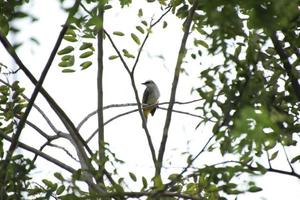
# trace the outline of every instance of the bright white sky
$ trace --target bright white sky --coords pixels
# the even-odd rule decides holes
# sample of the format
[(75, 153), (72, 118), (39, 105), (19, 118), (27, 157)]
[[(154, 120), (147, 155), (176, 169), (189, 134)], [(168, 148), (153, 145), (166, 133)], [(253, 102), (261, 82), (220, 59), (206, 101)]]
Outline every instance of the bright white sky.
[[(160, 102), (168, 102), (175, 64), (182, 34), (181, 27), (182, 22), (170, 13), (165, 19), (168, 23), (167, 29), (162, 30), (162, 24), (156, 26), (148, 40), (137, 67), (135, 77), (140, 96), (141, 96), (145, 86), (139, 84), (150, 78), (155, 81), (159, 87), (161, 92)], [(24, 41), (24, 45), (19, 49), (18, 54), (30, 70), (38, 77), (44, 66), (53, 47), (66, 16), (59, 8), (57, 1), (43, 0), (45, 1), (36, 1), (28, 6), (35, 16), (39, 18), (39, 22), (32, 24), (21, 22), (22, 34), (16, 39)], [(117, 157), (127, 163), (119, 166), (120, 175), (128, 177), (128, 172), (133, 171), (139, 179), (138, 183), (126, 182), (132, 188), (139, 188), (141, 184), (141, 176), (147, 176), (150, 183), (149, 177), (153, 174), (154, 170), (145, 134), (142, 129), (140, 116), (135, 113), (118, 119), (105, 126), (106, 139), (112, 152), (116, 153)], [(61, 69), (57, 65), (60, 57), (57, 57), (46, 79), (44, 86), (52, 96), (77, 125), (86, 115), (96, 109), (96, 64), (83, 72), (78, 68), (78, 72), (70, 74), (61, 73)], [(201, 149), (211, 135), (210, 130), (208, 126), (194, 130), (200, 119), (185, 115), (173, 114), (165, 160), (165, 176), (174, 173), (179, 173), (186, 164), (186, 155), (180, 154), (185, 151), (195, 154)], [(105, 14), (105, 27), (108, 32), (122, 31), (127, 35), (123, 37), (112, 36), (120, 50), (126, 48), (135, 54), (138, 47), (130, 38), (130, 32), (138, 33), (134, 27), (140, 23), (137, 17), (138, 9), (142, 7), (144, 12), (143, 19), (149, 22), (153, 15), (156, 20), (162, 13), (157, 5), (154, 9), (155, 4), (147, 5), (138, 0), (128, 8), (120, 9), (117, 3)], [(104, 100), (104, 105), (136, 102), (134, 96), (127, 73), (119, 60), (110, 61), (106, 58), (115, 53), (109, 42), (105, 40)], [(268, 174), (262, 178), (246, 177), (239, 177), (242, 184), (244, 179), (252, 179), (258, 181), (258, 185), (264, 188), (263, 192), (243, 195), (238, 199), (262, 199), (279, 200), (284, 199), (297, 200), (300, 195), (299, 180), (282, 175), (274, 174)], [(197, 77), (202, 69), (221, 63), (221, 58), (212, 58), (204, 55), (200, 60), (187, 62), (183, 66), (189, 75), (181, 74), (177, 94), (176, 101), (187, 101), (199, 98), (196, 93), (191, 93), (192, 87), (199, 87), (201, 83)], [(153, 118), (149, 119), (148, 125), (156, 150), (159, 148), (166, 112), (159, 109)], [(43, 171), (35, 171), (36, 175), (49, 178), (57, 168), (40, 158), (38, 163)], [(226, 159), (216, 155), (202, 154), (194, 166), (221, 162)], [(60, 130), (64, 128), (40, 95), (37, 102), (50, 117)], [(22, 140), (28, 143), (28, 137), (31, 144), (37, 147), (41, 144), (41, 137), (27, 129), (22, 136)], [(82, 137), (86, 138), (96, 129), (96, 120), (94, 116), (81, 130)], [(114, 116), (130, 109), (112, 108), (104, 112), (106, 121)], [(53, 148), (47, 148), (46, 152), (62, 160), (71, 160), (63, 153)], [(35, 111), (28, 119), (42, 127), (49, 127)], [(176, 109), (196, 114), (199, 112), (195, 108), (197, 104), (186, 106), (175, 106)], [(20, 72), (18, 77), (27, 89), (26, 94), (30, 96), (32, 88), (30, 83)], [(40, 40), (41, 46), (33, 45), (27, 39), (33, 36)], [(1, 57), (0, 62), (8, 64), (7, 57)], [(91, 144), (96, 149), (97, 143), (95, 139)], [(69, 143), (58, 142), (66, 147)], [(1, 55), (3, 55), (3, 48), (0, 48)], [(44, 129), (51, 133), (49, 128)], [(139, 34), (141, 41), (143, 36)], [(69, 43), (63, 43), (63, 47)], [(164, 59), (158, 58), (163, 55)], [(93, 61), (97, 60), (93, 56)], [(79, 66), (80, 62), (75, 63)], [(74, 167), (78, 166), (75, 162)]]

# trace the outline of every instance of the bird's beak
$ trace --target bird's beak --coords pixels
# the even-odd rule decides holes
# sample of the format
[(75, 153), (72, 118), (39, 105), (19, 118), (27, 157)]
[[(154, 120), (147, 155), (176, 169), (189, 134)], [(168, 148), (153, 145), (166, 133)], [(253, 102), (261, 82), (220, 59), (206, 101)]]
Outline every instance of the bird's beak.
[(145, 81), (144, 83), (140, 83), (143, 85), (146, 85)]

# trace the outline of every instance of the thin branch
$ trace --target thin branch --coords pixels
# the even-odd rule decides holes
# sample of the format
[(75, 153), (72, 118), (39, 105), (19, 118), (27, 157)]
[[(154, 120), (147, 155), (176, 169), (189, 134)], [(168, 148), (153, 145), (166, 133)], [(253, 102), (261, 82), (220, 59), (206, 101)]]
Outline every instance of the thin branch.
[[(105, 122), (104, 125), (105, 125), (120, 117), (127, 115), (134, 112), (138, 111), (138, 109), (133, 109), (135, 110), (128, 111), (115, 116), (116, 117), (113, 117)], [(86, 141), (86, 143), (89, 143), (93, 137), (97, 134), (98, 130), (98, 129), (94, 131), (91, 135)]]
[(295, 171), (289, 159), (285, 148), (284, 145), (281, 144), (284, 151), (285, 156), (290, 168), (291, 168), (291, 171), (294, 172)]
[[(204, 119), (206, 118), (199, 115), (193, 114), (188, 112), (176, 110), (173, 109), (172, 112), (175, 113), (183, 114), (188, 115), (193, 117), (202, 118), (200, 119)], [(169, 110), (167, 108), (159, 107), (159, 106), (156, 108), (167, 111)]]
[(267, 157), (269, 168), (272, 168), (270, 157), (268, 150), (266, 150)]
[(186, 53), (186, 43), (188, 38), (190, 27), (192, 23), (193, 17), (196, 9), (199, 2), (198, 0), (194, 0), (193, 4), (190, 10), (187, 18), (184, 24), (184, 34), (182, 38), (181, 45), (178, 54), (175, 70), (172, 86), (170, 100), (170, 104), (169, 105), (164, 127), (160, 146), (157, 160), (158, 162), (158, 166), (156, 167), (155, 174), (156, 176), (160, 176), (162, 164), (166, 146), (171, 119), (173, 107), (174, 105), (177, 88), (180, 72), (182, 63)]
[[(103, 107), (103, 111), (104, 110), (111, 108), (126, 107), (137, 106), (137, 103), (127, 103), (123, 104), (114, 104), (108, 105)], [(86, 123), (89, 119), (90, 118), (96, 114), (97, 114), (97, 110), (96, 110), (88, 114), (87, 115), (87, 116), (83, 118), (81, 122), (77, 125), (77, 130), (78, 130), (82, 127), (84, 123)], [(184, 102), (175, 101), (174, 104), (183, 105), (194, 103), (199, 101), (203, 99), (195, 99), (197, 100), (193, 100)], [(162, 102), (157, 104), (158, 106), (161, 105), (165, 105), (170, 103), (168, 102)], [(202, 118), (201, 117), (197, 115), (191, 114), (192, 115), (190, 116), (195, 115), (193, 116)], [(149, 106), (149, 107), (153, 105), (145, 105), (145, 107)], [(158, 107), (163, 110), (165, 109), (160, 107)], [(180, 113), (181, 113), (181, 111), (177, 111)], [(182, 114), (184, 114), (183, 112)], [(107, 124), (106, 122), (105, 124)]]
[(68, 156), (74, 160), (74, 161), (79, 162), (66, 148), (52, 143), (49, 143), (48, 147), (49, 146), (54, 147), (60, 149), (65, 152)]
[(132, 69), (131, 73), (134, 74), (135, 69), (138, 63), (140, 56), (145, 44), (148, 39), (149, 36), (151, 32), (151, 29), (161, 21), (165, 16), (166, 15), (169, 13), (172, 7), (170, 7), (164, 12), (166, 13), (163, 13), (153, 24), (151, 21), (149, 28), (149, 29), (138, 51), (138, 52), (135, 62)]
[[(74, 173), (76, 170), (62, 162), (34, 148), (21, 142), (18, 142), (17, 146), (22, 148), (28, 151), (38, 155), (43, 158), (52, 163), (71, 173)], [(0, 132), (0, 136), (6, 140), (10, 142), (12, 142), (12, 138), (7, 135), (4, 133)]]
[[(57, 134), (61, 134), (66, 135), (66, 133), (64, 133), (56, 128), (54, 125), (45, 113), (40, 107), (35, 104), (33, 104), (33, 107), (40, 113), (47, 123), (52, 130)], [(9, 87), (12, 88), (12, 86), (8, 83), (4, 81), (1, 79), (0, 78), (0, 82)], [(26, 95), (22, 94), (21, 95), (28, 103), (30, 100)]]

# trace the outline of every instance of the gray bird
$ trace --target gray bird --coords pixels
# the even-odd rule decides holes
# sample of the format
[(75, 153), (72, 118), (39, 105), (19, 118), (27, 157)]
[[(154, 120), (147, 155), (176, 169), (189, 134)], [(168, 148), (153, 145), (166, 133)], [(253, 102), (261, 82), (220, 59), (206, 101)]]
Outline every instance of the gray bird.
[(142, 101), (143, 105), (143, 111), (146, 121), (150, 112), (152, 116), (153, 116), (156, 110), (159, 97), (160, 97), (160, 93), (158, 88), (156, 84), (151, 80), (149, 80), (143, 83), (142, 84), (146, 86), (146, 88), (144, 92)]

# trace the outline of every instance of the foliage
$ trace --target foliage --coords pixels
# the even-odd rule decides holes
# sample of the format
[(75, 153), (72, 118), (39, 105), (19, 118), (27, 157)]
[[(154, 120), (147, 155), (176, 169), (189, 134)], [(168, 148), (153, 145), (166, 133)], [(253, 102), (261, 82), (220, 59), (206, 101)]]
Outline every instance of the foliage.
[[(35, 199), (48, 199), (52, 197), (62, 199), (73, 199), (112, 198), (119, 199), (144, 197), (166, 199), (225, 199), (247, 192), (258, 192), (263, 190), (252, 181), (248, 181), (243, 188), (239, 187), (238, 177), (245, 175), (262, 176), (269, 171), (300, 177), (294, 169), (300, 159), (299, 153), (290, 160), (284, 149), (299, 146), (297, 138), (300, 131), (299, 113), (300, 99), (299, 72), (299, 25), (300, 21), (299, 10), (299, 0), (254, 0), (250, 1), (222, 0), (172, 0), (146, 1), (151, 4), (159, 4), (165, 12), (156, 22), (147, 22), (143, 17), (143, 9), (139, 9), (137, 13), (138, 23), (134, 32), (124, 33), (118, 30), (107, 30), (103, 27), (102, 14), (116, 8), (111, 1), (85, 0), (80, 2), (80, 10), (75, 14), (68, 17), (63, 44), (57, 52), (52, 52), (60, 57), (59, 67), (65, 72), (75, 72), (78, 65), (82, 71), (96, 64), (101, 68), (101, 46), (106, 38), (116, 52), (107, 58), (112, 62), (119, 59), (128, 73), (135, 92), (134, 71), (148, 37), (155, 33), (152, 28), (159, 22), (166, 29), (169, 21), (160, 21), (171, 10), (172, 14), (183, 21), (183, 30), (189, 39), (193, 38), (189, 48), (185, 47), (184, 38), (178, 57), (179, 71), (183, 71), (180, 61), (184, 58), (188, 64), (191, 55), (192, 60), (200, 60), (205, 56), (212, 58), (222, 55), (222, 63), (215, 66), (201, 66), (199, 78), (202, 84), (195, 89), (201, 99), (196, 108), (202, 116), (197, 127), (207, 124), (212, 126), (211, 137), (199, 153), (188, 157), (186, 166), (178, 173), (171, 173), (166, 181), (159, 173), (152, 177), (138, 177), (134, 171), (127, 172), (129, 176), (116, 178), (119, 174), (115, 164), (121, 162), (104, 141), (99, 141), (99, 150), (91, 150), (86, 141), (79, 135), (79, 130), (44, 89), (39, 90), (69, 131), (66, 135), (54, 129), (55, 136), (45, 134), (41, 129), (35, 128), (47, 141), (39, 150), (34, 150), (25, 145), (23, 147), (68, 171), (72, 174), (71, 178), (58, 173), (54, 173), (55, 180), (44, 178), (40, 184), (32, 183), (30, 173), (34, 166), (34, 162), (16, 153), (9, 162), (4, 182), (0, 184), (4, 196), (0, 197), (9, 199), (20, 198), (24, 193)], [(5, 164), (5, 154), (4, 139), (12, 141), (18, 119), (22, 118), (25, 107), (30, 100), (26, 99), (23, 94), (24, 90), (17, 81), (11, 84), (1, 80), (0, 89), (0, 167)], [(13, 22), (20, 19), (27, 18), (36, 21), (35, 17), (21, 9), (30, 1), (9, 1), (1, 0), (0, 5), (0, 25), (1, 41), (20, 67), (36, 86), (39, 82), (32, 78), (13, 53), (15, 49), (10, 48), (5, 41), (5, 36), (19, 31)], [(75, 147), (80, 165), (79, 170), (42, 154), (43, 148), (59, 138), (68, 139)], [(213, 164), (194, 165), (194, 162), (202, 152), (234, 157), (235, 159)], [(283, 150), (291, 169), (286, 171), (273, 168), (272, 164)], [(139, 48), (136, 52), (129, 49), (118, 49), (109, 32), (115, 37), (123, 38)], [(135, 192), (127, 191), (126, 183), (128, 179), (134, 183), (141, 182), (140, 191)], [(119, 0), (122, 10), (131, 6), (132, 0)], [(163, 166), (151, 151), (156, 169)], [(153, 145), (146, 126), (144, 126), (150, 149)], [(66, 13), (74, 12), (73, 7), (64, 8)], [(135, 61), (132, 67), (127, 65), (127, 60)], [(93, 63), (91, 58), (98, 56), (98, 63)], [(113, 172), (106, 171), (108, 162)], [(0, 63), (1, 73), (6, 67)], [(88, 189), (83, 188), (81, 183), (86, 183)], [(60, 0), (63, 8), (66, 0)], [(180, 76), (175, 72), (175, 81)], [(191, 22), (191, 28), (187, 25)]]

